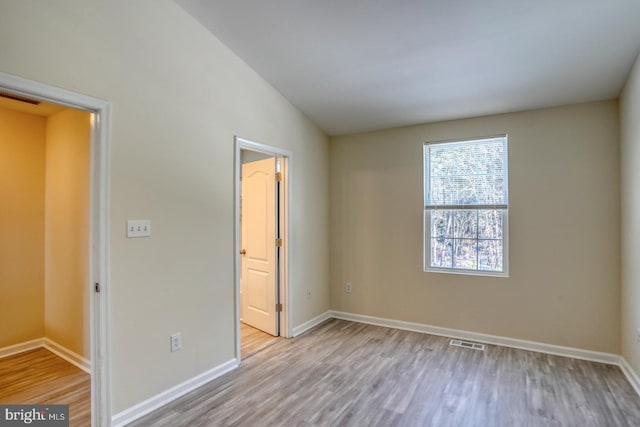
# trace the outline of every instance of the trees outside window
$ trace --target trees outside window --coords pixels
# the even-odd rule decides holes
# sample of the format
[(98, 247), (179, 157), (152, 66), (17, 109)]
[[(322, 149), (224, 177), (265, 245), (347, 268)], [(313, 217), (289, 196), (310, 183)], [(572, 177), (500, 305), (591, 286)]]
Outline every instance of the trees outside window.
[(507, 135), (469, 140), (426, 143), (424, 147), (424, 219), (425, 271), (440, 271), (478, 274), (507, 275), (508, 195), (508, 172)]

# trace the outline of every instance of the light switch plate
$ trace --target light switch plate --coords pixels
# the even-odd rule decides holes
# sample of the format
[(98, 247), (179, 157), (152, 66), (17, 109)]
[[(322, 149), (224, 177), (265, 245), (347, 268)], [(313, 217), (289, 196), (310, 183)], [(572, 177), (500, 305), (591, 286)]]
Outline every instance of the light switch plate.
[(147, 237), (151, 235), (151, 220), (127, 220), (127, 237), (131, 238), (138, 237)]

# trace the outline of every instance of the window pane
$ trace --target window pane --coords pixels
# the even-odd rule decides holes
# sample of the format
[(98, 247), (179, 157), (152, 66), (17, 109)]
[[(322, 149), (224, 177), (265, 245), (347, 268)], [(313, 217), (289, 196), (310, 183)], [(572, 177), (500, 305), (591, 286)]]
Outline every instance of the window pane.
[(453, 237), (453, 211), (447, 210), (435, 210), (431, 212), (431, 234), (433, 238)]
[(503, 218), (504, 210), (478, 210), (478, 239), (503, 239), (503, 225), (504, 223)]
[(454, 224), (454, 237), (459, 238), (466, 238), (477, 239), (477, 210), (455, 210), (446, 212), (453, 212)]
[(507, 204), (506, 177), (506, 142), (504, 138), (487, 139), (465, 143), (447, 143), (428, 145), (425, 151), (426, 160), (429, 166), (425, 172), (427, 185), (425, 197), (425, 204), (441, 205), (482, 204)]
[(502, 240), (478, 240), (478, 269), (484, 271), (489, 271), (500, 272), (504, 271), (503, 260), (503, 245)]
[(431, 201), (427, 201), (427, 203), (443, 205), (448, 204), (453, 204), (457, 197), (456, 183), (454, 179), (449, 177), (433, 177), (431, 180)]
[(453, 267), (461, 269), (470, 269), (474, 270), (477, 269), (477, 241), (469, 239), (455, 239), (454, 244), (454, 250)]
[(431, 239), (431, 257), (430, 266), (436, 268), (452, 268), (452, 257), (453, 239), (443, 239)]
[(502, 175), (498, 176), (487, 175), (479, 179), (475, 179), (476, 191), (476, 195), (475, 199), (477, 204), (502, 204), (505, 202), (504, 179)]

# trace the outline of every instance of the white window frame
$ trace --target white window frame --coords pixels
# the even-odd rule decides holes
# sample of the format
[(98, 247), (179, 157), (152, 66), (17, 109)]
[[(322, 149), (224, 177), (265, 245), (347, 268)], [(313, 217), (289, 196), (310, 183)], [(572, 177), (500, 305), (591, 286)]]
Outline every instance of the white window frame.
[[(465, 275), (503, 277), (509, 277), (509, 192), (508, 187), (509, 183), (508, 162), (508, 134), (461, 139), (424, 142), (422, 154), (423, 162), (423, 188), (422, 197), (424, 202), (423, 227), (423, 271), (430, 272)], [(505, 188), (507, 199), (504, 205), (489, 205), (485, 204), (471, 205), (427, 205), (425, 201), (429, 185), (430, 174), (429, 161), (426, 151), (430, 146), (442, 144), (455, 145), (466, 145), (472, 142), (479, 142), (499, 138), (504, 139), (505, 143), (507, 163), (505, 173), (506, 179)], [(472, 269), (466, 269), (451, 267), (431, 267), (431, 212), (435, 210), (455, 210), (457, 209), (466, 210), (499, 209), (503, 211), (503, 236), (502, 240), (503, 258), (503, 272)]]

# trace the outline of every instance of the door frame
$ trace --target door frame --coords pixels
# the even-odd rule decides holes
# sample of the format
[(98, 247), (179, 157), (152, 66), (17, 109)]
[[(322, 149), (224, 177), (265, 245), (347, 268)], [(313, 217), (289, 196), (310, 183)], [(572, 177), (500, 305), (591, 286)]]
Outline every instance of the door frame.
[[(0, 88), (3, 92), (56, 104), (92, 113), (91, 129), (90, 192), (90, 239), (89, 276), (86, 283), (90, 288), (91, 394), (91, 417), (93, 426), (111, 426), (110, 310), (109, 237), (110, 227), (108, 218), (110, 199), (109, 186), (110, 178), (111, 104), (106, 101), (0, 72)], [(95, 285), (100, 285), (100, 292), (96, 292)]]
[(234, 275), (235, 297), (235, 314), (234, 321), (236, 346), (235, 347), (235, 356), (237, 361), (241, 363), (240, 316), (240, 272), (241, 264), (240, 255), (241, 243), (240, 236), (241, 232), (240, 213), (241, 185), (240, 181), (242, 166), (242, 150), (251, 151), (282, 158), (281, 169), (284, 177), (280, 203), (283, 240), (282, 252), (279, 258), (279, 278), (278, 282), (280, 301), (283, 305), (283, 309), (279, 314), (280, 336), (287, 338), (292, 337), (292, 309), (291, 305), (292, 295), (290, 284), (290, 265), (289, 258), (291, 251), (290, 227), (291, 219), (290, 209), (291, 203), (291, 192), (293, 155), (291, 151), (257, 142), (236, 136), (235, 140), (234, 195)]

